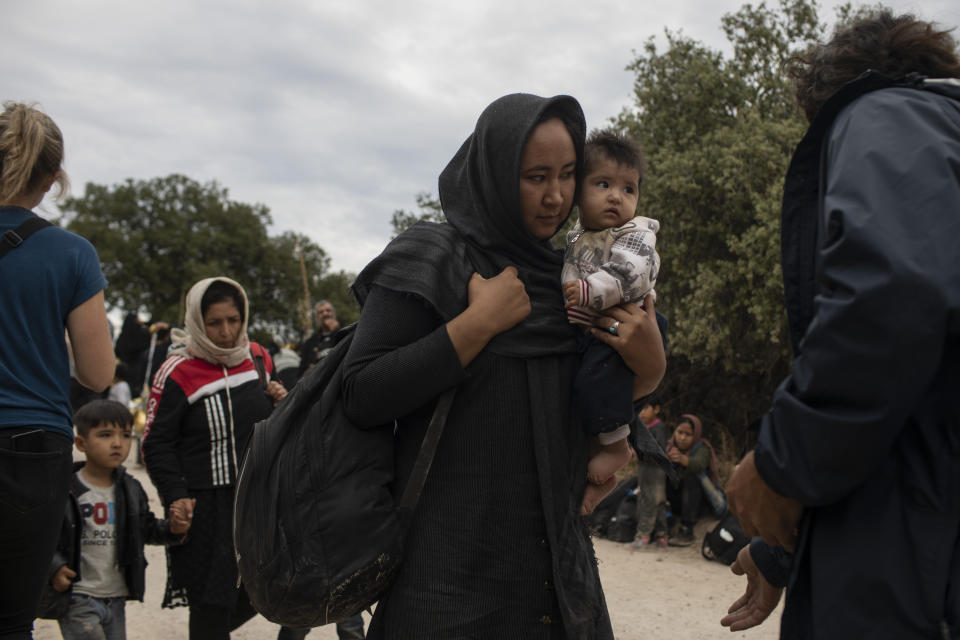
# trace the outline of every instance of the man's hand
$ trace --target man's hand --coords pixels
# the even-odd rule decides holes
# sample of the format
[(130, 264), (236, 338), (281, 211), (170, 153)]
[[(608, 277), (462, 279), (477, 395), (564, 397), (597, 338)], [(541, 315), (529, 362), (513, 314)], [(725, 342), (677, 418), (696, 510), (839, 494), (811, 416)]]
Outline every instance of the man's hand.
[(59, 592), (65, 592), (69, 589), (73, 579), (77, 574), (66, 565), (62, 565), (51, 579), (51, 584), (54, 589)]
[(728, 614), (720, 620), (722, 626), (730, 627), (730, 631), (739, 631), (751, 628), (762, 623), (778, 605), (783, 589), (772, 586), (764, 577), (756, 565), (750, 553), (750, 544), (741, 549), (735, 561), (731, 567), (732, 572), (737, 575), (747, 575), (747, 585), (745, 593), (729, 607)]
[(754, 460), (754, 455), (751, 450), (743, 459), (728, 482), (726, 488), (730, 509), (739, 520), (747, 536), (760, 536), (771, 546), (781, 546), (792, 552), (796, 549), (797, 529), (804, 508), (794, 500), (781, 496), (772, 490), (758, 473)]
[(578, 280), (565, 282), (563, 285), (565, 300), (567, 306), (578, 306), (582, 304), (580, 297), (580, 281)]

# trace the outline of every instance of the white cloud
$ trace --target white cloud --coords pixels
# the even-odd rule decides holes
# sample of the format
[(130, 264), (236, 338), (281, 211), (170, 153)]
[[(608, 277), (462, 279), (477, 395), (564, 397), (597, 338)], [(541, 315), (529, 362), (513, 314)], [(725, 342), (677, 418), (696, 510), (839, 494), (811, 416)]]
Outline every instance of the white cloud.
[[(35, 0), (5, 6), (5, 50), (17, 54), (0, 57), (5, 99), (39, 101), (64, 130), (74, 193), (81, 193), (85, 181), (114, 185), (128, 178), (147, 179), (178, 171), (200, 181), (217, 180), (236, 200), (265, 203), (272, 211), (275, 231), (294, 230), (308, 234), (331, 255), (334, 268), (356, 271), (380, 251), (391, 234), (389, 219), (395, 208), (414, 209), (416, 192), (435, 192), (437, 176), (470, 131), (483, 106), (506, 92), (569, 93), (581, 100), (590, 126), (601, 126), (629, 103), (633, 77), (623, 69), (651, 35), (661, 42), (665, 27), (724, 50), (720, 15), (740, 8), (735, 0), (682, 0), (671, 3), (648, 3), (490, 0), (453, 3), (436, 0), (326, 2), (322, 0), (201, 2), (175, 0), (149, 5), (111, 0)], [(917, 9), (921, 16), (960, 25), (960, 11), (953, 0), (927, 0), (922, 8), (897, 0), (895, 10)], [(833, 3), (820, 16), (831, 20)]]

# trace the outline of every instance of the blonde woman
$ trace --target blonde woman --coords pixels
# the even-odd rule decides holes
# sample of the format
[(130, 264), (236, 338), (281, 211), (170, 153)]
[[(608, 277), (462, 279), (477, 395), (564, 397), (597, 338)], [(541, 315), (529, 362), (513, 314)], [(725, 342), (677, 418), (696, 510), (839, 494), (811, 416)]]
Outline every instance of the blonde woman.
[(62, 195), (67, 183), (63, 167), (63, 138), (53, 119), (29, 105), (7, 102), (0, 117), (0, 338), (0, 523), (0, 638), (30, 638), (33, 618), (56, 543), (71, 475), (73, 423), (69, 397), (70, 367), (64, 331), (69, 335), (77, 381), (98, 392), (109, 386), (115, 369), (102, 291), (106, 284), (94, 247), (87, 240), (42, 221), (32, 211), (55, 184)]

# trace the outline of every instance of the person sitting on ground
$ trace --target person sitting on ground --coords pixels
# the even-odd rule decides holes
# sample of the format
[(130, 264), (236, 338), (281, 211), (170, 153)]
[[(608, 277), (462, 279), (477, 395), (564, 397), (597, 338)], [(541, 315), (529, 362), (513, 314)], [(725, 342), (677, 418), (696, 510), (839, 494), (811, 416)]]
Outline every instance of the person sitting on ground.
[[(638, 549), (647, 548), (653, 540), (658, 547), (665, 547), (667, 543), (666, 502), (666, 475), (662, 467), (653, 461), (640, 459), (638, 463), (637, 508), (637, 529), (633, 544)], [(659, 417), (661, 406), (657, 397), (651, 396), (644, 400), (638, 416), (658, 444), (665, 450), (669, 434), (666, 424)]]
[(178, 544), (189, 529), (190, 519), (185, 509), (179, 508), (172, 512), (170, 521), (157, 519), (149, 508), (147, 496), (141, 484), (124, 470), (123, 463), (131, 448), (133, 416), (124, 404), (112, 400), (98, 399), (85, 404), (75, 415), (77, 449), (85, 455), (86, 461), (76, 463), (58, 546), (51, 564), (51, 576), (41, 599), (40, 617), (57, 619), (64, 640), (81, 640), (94, 637), (125, 638), (125, 600), (143, 601), (145, 589), (145, 569), (144, 544)]
[[(636, 144), (623, 136), (609, 131), (593, 132), (586, 142), (584, 152), (584, 170), (579, 192), (579, 221), (567, 235), (567, 247), (561, 276), (569, 321), (586, 329), (577, 335), (583, 357), (574, 386), (581, 423), (599, 448), (588, 464), (588, 476), (592, 484), (601, 485), (629, 460), (631, 453), (627, 438), (634, 415), (633, 396), (634, 375), (614, 349), (588, 333), (605, 310), (627, 303), (641, 303), (647, 295), (652, 295), (660, 262), (655, 246), (659, 222), (636, 214), (643, 169), (643, 156)], [(614, 323), (609, 331), (616, 336), (618, 323)]]
[(666, 494), (673, 513), (680, 516), (680, 525), (677, 535), (670, 537), (668, 544), (672, 546), (688, 546), (694, 543), (694, 526), (699, 518), (704, 495), (700, 478), (702, 473), (707, 472), (715, 486), (719, 486), (716, 456), (710, 443), (702, 438), (702, 425), (699, 418), (691, 414), (683, 414), (675, 429), (673, 435), (667, 444), (666, 452), (680, 478), (678, 484), (667, 483)]

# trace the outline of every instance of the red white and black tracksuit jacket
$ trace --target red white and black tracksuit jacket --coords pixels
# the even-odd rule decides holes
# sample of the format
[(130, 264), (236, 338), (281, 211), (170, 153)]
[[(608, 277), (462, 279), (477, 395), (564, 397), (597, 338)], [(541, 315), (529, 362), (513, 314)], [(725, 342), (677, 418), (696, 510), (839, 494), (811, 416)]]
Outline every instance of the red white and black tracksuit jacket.
[(250, 342), (252, 357), (229, 369), (198, 359), (174, 355), (168, 358), (158, 370), (152, 382), (143, 441), (143, 454), (148, 473), (156, 487), (164, 504), (168, 505), (177, 499), (189, 497), (193, 491), (234, 485), (245, 445), (255, 423), (269, 416), (274, 404), (265, 392), (265, 383), (273, 377), (273, 364), (269, 354), (258, 344)]

